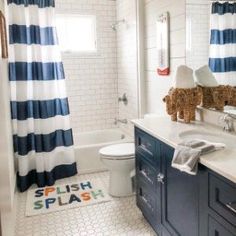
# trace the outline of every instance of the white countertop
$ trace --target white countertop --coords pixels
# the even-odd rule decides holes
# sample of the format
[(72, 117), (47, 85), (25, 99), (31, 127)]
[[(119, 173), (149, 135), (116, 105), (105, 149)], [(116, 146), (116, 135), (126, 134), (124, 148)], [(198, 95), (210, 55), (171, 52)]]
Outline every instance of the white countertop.
[[(223, 128), (218, 128), (205, 123), (196, 121), (196, 122), (190, 124), (186, 124), (181, 122), (172, 122), (169, 117), (156, 117), (158, 118), (145, 119), (133, 120), (132, 123), (137, 127), (141, 129), (154, 137), (175, 148), (182, 140), (179, 135), (183, 132), (188, 131), (195, 130), (199, 131), (214, 132), (217, 136), (222, 137), (227, 137), (231, 139), (233, 143), (235, 139), (235, 148), (231, 146), (226, 146), (226, 148), (203, 156), (200, 159), (200, 163), (219, 174), (230, 180), (236, 184), (236, 134), (227, 134), (221, 130)], [(222, 138), (222, 143), (224, 143), (224, 139)]]

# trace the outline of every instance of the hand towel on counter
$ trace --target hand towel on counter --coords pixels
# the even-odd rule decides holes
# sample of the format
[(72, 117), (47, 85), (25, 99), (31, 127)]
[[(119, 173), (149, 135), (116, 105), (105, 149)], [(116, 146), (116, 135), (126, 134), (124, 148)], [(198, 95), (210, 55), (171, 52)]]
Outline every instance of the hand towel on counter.
[(191, 175), (196, 175), (197, 173), (198, 167), (198, 163), (201, 155), (203, 155), (225, 148), (225, 144), (219, 143), (214, 143), (206, 141), (206, 140), (195, 139), (193, 140), (189, 140), (179, 144), (175, 150), (174, 156), (172, 162), (172, 167), (173, 167), (180, 170), (180, 171), (185, 172)]

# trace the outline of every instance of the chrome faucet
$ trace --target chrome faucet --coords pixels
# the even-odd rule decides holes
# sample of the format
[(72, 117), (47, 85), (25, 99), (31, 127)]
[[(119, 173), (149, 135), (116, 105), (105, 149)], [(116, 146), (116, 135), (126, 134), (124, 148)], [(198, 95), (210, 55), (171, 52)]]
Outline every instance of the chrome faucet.
[(234, 123), (233, 118), (228, 114), (224, 114), (226, 115), (221, 116), (219, 119), (222, 124), (223, 122), (223, 130), (227, 132), (233, 132), (234, 130)]
[(114, 124), (117, 125), (118, 123), (127, 124), (128, 122), (128, 120), (126, 119), (119, 119), (115, 118)]

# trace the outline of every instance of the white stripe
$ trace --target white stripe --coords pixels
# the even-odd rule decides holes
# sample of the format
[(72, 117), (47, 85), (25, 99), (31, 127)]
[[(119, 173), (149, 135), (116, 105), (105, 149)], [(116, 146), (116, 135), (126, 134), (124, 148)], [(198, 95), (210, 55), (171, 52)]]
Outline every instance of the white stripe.
[(51, 17), (54, 13), (54, 8), (52, 7), (42, 8), (38, 8), (38, 6), (34, 5), (30, 5), (26, 7), (23, 5), (9, 4), (8, 7), (9, 16), (9, 20), (8, 24), (10, 25), (14, 24), (21, 25), (25, 25), (27, 26), (32, 25), (36, 25), (42, 27), (51, 27), (56, 25), (55, 17)]
[(217, 81), (218, 81), (219, 84), (223, 85), (227, 85), (236, 86), (236, 72), (228, 72), (224, 73), (214, 73), (215, 76)]
[(19, 175), (21, 176), (25, 176), (32, 170), (37, 170), (37, 172), (51, 171), (55, 167), (61, 165), (66, 165), (73, 164), (75, 161), (74, 149), (72, 145), (71, 147), (58, 147), (51, 152), (47, 153), (35, 153), (35, 151), (30, 152), (27, 156), (20, 156), (15, 154), (15, 157), (17, 157), (18, 164), (19, 170)]
[(232, 44), (218, 45), (213, 44), (211, 45), (210, 46), (210, 50), (209, 54), (210, 58), (223, 58), (232, 57), (236, 57), (236, 44)]
[(50, 100), (55, 99), (57, 98), (62, 99), (67, 97), (65, 81), (63, 78), (63, 80), (59, 80), (39, 81), (10, 81), (11, 96), (11, 100), (13, 101), (17, 101), (22, 102), (20, 101), (35, 100)]
[(26, 135), (30, 133), (39, 134), (44, 134), (44, 135), (52, 133), (56, 131), (57, 130), (67, 130), (71, 129), (70, 122), (70, 116), (68, 115), (66, 116), (56, 116), (51, 118), (45, 119), (35, 119), (31, 118), (23, 121), (15, 120), (12, 121), (13, 129), (13, 134), (17, 134), (18, 136), (23, 137), (28, 136)]
[(36, 62), (45, 62), (43, 63), (52, 62), (61, 62), (61, 55), (59, 46), (57, 45), (50, 46), (38, 45), (32, 44), (34, 45), (16, 44), (12, 44), (10, 45), (9, 46), (9, 62), (16, 62), (14, 61), (21, 62), (29, 62), (27, 63)]
[(236, 14), (226, 13), (228, 14), (221, 15), (217, 14), (213, 14), (211, 15), (210, 26), (211, 29), (221, 30), (230, 29), (235, 29), (236, 21)]

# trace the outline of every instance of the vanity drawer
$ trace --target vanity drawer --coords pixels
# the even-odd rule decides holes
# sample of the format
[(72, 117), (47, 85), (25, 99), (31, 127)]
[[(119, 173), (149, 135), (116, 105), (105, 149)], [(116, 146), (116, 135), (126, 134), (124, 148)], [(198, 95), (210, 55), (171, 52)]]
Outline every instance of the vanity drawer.
[(137, 154), (136, 157), (136, 172), (137, 178), (142, 180), (149, 184), (151, 188), (155, 188), (157, 183), (157, 171), (145, 158), (145, 157), (140, 154)]
[(235, 226), (236, 226), (236, 185), (232, 183), (227, 182), (215, 176), (214, 174), (210, 173), (209, 176), (209, 206), (220, 215), (228, 221)]
[(138, 205), (141, 206), (142, 209), (145, 209), (145, 211), (151, 213), (153, 215), (155, 215), (155, 200), (154, 196), (155, 196), (152, 192), (150, 187), (145, 183), (143, 181), (139, 180), (139, 183), (137, 187), (137, 197)]
[(221, 224), (210, 216), (209, 217), (209, 222), (208, 235), (211, 236), (236, 236), (235, 231), (234, 233), (225, 228), (224, 225)]
[(156, 163), (156, 141), (153, 137), (146, 133), (138, 129), (136, 129), (135, 141), (136, 151), (136, 152), (141, 154), (143, 155), (152, 162), (155, 163)]
[(157, 233), (161, 235), (161, 204), (160, 193), (158, 194), (155, 189), (152, 188), (144, 182), (142, 180), (138, 180), (137, 186), (136, 193), (137, 206), (139, 207), (143, 214), (146, 219)]
[(139, 179), (137, 186), (136, 192), (137, 200), (137, 204), (141, 209), (144, 213), (148, 214), (148, 216), (153, 217), (155, 217), (157, 212), (156, 211), (156, 205), (158, 201), (157, 202), (158, 195), (153, 192), (153, 188), (151, 188), (148, 184), (143, 181)]

